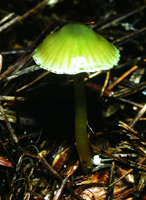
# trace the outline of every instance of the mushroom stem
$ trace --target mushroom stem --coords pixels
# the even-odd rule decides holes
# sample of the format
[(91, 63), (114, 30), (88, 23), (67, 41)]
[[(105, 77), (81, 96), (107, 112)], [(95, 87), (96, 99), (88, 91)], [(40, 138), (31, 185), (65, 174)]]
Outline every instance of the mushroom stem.
[(75, 100), (75, 129), (76, 145), (80, 160), (81, 164), (81, 167), (84, 173), (87, 174), (91, 172), (92, 164), (93, 164), (92, 159), (92, 154), (87, 135), (87, 113), (86, 102), (86, 98), (84, 82), (84, 73), (82, 73), (74, 75), (74, 82)]

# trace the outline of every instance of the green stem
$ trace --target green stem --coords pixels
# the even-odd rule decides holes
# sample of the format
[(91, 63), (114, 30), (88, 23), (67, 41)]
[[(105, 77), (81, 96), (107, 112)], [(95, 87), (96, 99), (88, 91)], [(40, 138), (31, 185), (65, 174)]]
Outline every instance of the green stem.
[(84, 75), (83, 73), (81, 74), (74, 75), (74, 82), (75, 100), (75, 129), (76, 145), (79, 156), (81, 162), (81, 166), (84, 173), (87, 174), (90, 172), (91, 172), (92, 164), (92, 154), (87, 135), (87, 114), (86, 101), (86, 97), (84, 83)]

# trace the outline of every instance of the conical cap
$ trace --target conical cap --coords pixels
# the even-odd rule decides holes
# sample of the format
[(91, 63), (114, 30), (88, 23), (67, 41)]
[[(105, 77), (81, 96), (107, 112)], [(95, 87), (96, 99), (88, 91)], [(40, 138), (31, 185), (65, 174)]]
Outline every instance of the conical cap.
[(48, 35), (35, 51), (33, 57), (36, 63), (41, 67), (47, 70), (57, 74), (75, 74), (83, 72), (93, 72), (103, 70), (108, 70), (118, 63), (120, 56), (119, 50), (112, 44), (99, 34), (94, 31), (86, 25), (80, 24), (68, 24), (63, 27), (58, 31), (52, 34)]

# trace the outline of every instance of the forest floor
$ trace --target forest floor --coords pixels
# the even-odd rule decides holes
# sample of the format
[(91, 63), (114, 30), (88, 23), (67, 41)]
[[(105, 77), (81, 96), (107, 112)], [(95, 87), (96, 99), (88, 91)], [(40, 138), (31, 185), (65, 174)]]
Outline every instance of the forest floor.
[[(86, 200), (118, 200), (122, 199), (131, 200), (146, 200), (146, 113), (146, 74), (145, 70), (146, 64), (146, 0), (117, 0), (87, 0), (83, 1), (75, 0), (24, 0), (4, 1), (0, 0), (0, 122), (0, 200), (19, 200), (23, 199), (28, 200), (69, 200), (73, 199)], [(91, 173), (85, 176), (82, 172), (78, 156), (75, 145), (74, 128), (74, 94), (72, 80), (72, 76), (62, 75), (57, 75), (44, 70), (37, 66), (32, 57), (34, 50), (43, 40), (49, 34), (56, 31), (64, 25), (72, 22), (78, 22), (86, 24), (97, 32), (102, 35), (119, 49), (121, 56), (119, 63), (110, 72), (104, 71), (101, 73), (88, 73), (85, 83), (86, 87), (88, 118), (88, 135), (94, 155), (99, 156), (99, 161), (98, 165), (94, 165)]]

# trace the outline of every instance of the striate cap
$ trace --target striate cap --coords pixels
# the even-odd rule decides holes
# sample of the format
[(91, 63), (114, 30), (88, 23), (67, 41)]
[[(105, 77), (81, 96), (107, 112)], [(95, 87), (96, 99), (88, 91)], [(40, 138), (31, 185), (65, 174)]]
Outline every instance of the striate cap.
[(89, 27), (85, 25), (77, 23), (69, 24), (64, 26), (58, 31), (52, 34), (48, 35), (40, 45), (35, 50), (33, 57), (35, 61), (40, 67), (57, 74), (75, 74), (85, 72), (93, 72), (103, 70), (108, 70), (118, 63), (120, 56), (119, 50), (112, 44), (99, 34), (94, 31)]

